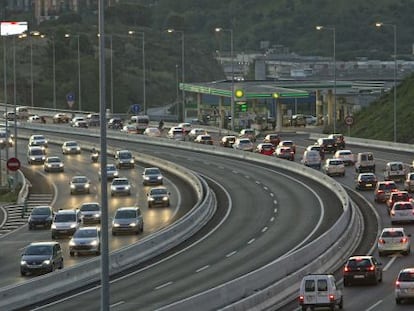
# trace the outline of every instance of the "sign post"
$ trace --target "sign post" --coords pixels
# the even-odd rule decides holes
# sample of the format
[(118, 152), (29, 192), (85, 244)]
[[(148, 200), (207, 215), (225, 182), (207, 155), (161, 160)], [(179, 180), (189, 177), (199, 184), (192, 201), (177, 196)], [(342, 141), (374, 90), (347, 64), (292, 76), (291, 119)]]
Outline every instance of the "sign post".
[(350, 136), (350, 128), (354, 121), (353, 116), (349, 115), (348, 114), (345, 118), (345, 124), (347, 125), (348, 131), (348, 136)]
[(131, 110), (137, 117), (136, 122), (137, 122), (135, 126), (136, 126), (136, 130), (138, 131), (138, 117), (140, 110), (140, 105), (138, 104), (135, 104), (131, 105)]

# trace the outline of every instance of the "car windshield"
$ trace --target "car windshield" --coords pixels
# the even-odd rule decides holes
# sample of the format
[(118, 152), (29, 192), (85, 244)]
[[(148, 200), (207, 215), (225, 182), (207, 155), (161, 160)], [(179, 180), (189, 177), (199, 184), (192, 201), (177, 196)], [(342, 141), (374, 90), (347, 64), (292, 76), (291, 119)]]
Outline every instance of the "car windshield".
[(355, 268), (371, 266), (371, 263), (369, 259), (353, 259), (348, 261), (347, 266), (351, 268)]
[(75, 142), (68, 142), (67, 141), (66, 146), (73, 147), (73, 146), (77, 146), (77, 143)]
[(284, 141), (283, 144), (283, 146), (292, 146), (293, 144), (293, 142), (289, 141)]
[(165, 195), (167, 194), (167, 190), (162, 188), (153, 188), (150, 192), (151, 195)]
[(343, 156), (352, 155), (352, 153), (347, 151), (343, 151), (339, 153), (342, 157)]
[(413, 208), (412, 204), (410, 203), (402, 203), (398, 204), (398, 203), (393, 206), (394, 211), (395, 210), (412, 210)]
[(161, 174), (159, 170), (160, 169), (155, 169), (155, 168), (153, 169), (146, 169), (144, 174), (147, 175), (157, 175)]
[(37, 136), (33, 136), (33, 140), (44, 140), (45, 139), (44, 136), (39, 135)]
[(97, 230), (95, 229), (80, 229), (82, 230), (77, 230), (73, 236), (75, 238), (90, 238), (97, 237)]
[(116, 212), (115, 218), (119, 219), (132, 218), (136, 218), (136, 211), (134, 210), (120, 210)]
[(87, 181), (87, 178), (83, 177), (77, 177), (72, 179), (72, 183), (87, 183), (88, 179)]
[(414, 273), (407, 272), (403, 272), (399, 274), (398, 281), (403, 282), (414, 282)]
[(393, 171), (403, 170), (403, 165), (400, 163), (395, 163), (390, 165), (390, 170)]
[(43, 150), (39, 149), (32, 149), (30, 153), (32, 154), (30, 155), (42, 155), (44, 154)]
[(76, 221), (76, 217), (75, 214), (61, 214), (57, 213), (55, 217), (54, 222), (74, 222)]
[(375, 177), (372, 175), (361, 175), (360, 178), (361, 181), (371, 181), (375, 180)]
[(55, 157), (53, 158), (48, 158), (47, 162), (52, 163), (56, 163), (61, 162), (59, 158)]
[(383, 183), (379, 185), (379, 189), (382, 190), (392, 190), (397, 189), (397, 187), (395, 183)]
[(211, 140), (211, 137), (209, 136), (201, 136), (201, 140)]
[(107, 165), (107, 171), (115, 171), (116, 169), (115, 165), (110, 164), (112, 165)]
[(408, 193), (394, 193), (393, 195), (392, 193), (392, 197), (391, 200), (394, 201), (408, 201), (410, 197), (409, 197)]
[(322, 142), (323, 144), (327, 145), (331, 145), (335, 142), (334, 141), (333, 139), (323, 139)]
[(262, 150), (269, 151), (273, 149), (273, 146), (271, 145), (262, 145)]
[(34, 246), (29, 246), (26, 248), (25, 255), (51, 255), (52, 253), (52, 246), (46, 245), (32, 245)]
[(80, 209), (80, 211), (98, 211), (100, 210), (100, 206), (97, 204), (83, 204)]
[(34, 215), (50, 215), (51, 213), (50, 208), (48, 207), (40, 207), (40, 208), (38, 207), (33, 209), (31, 214)]
[(122, 159), (130, 159), (132, 157), (131, 153), (127, 152), (123, 152), (119, 153), (119, 158)]
[(115, 179), (114, 181), (113, 179), (112, 185), (126, 185), (128, 184), (128, 180), (124, 179)]
[(403, 237), (404, 235), (402, 231), (384, 231), (381, 236), (383, 238), (390, 238), (399, 237)]
[(343, 162), (338, 160), (330, 160), (329, 163), (329, 165), (339, 165), (343, 164)]

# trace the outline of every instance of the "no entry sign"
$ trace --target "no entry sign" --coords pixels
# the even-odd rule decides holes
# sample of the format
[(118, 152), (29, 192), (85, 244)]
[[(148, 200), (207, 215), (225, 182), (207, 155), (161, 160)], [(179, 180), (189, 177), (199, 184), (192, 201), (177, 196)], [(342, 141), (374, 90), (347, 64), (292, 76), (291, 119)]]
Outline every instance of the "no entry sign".
[(11, 171), (18, 171), (16, 170), (20, 169), (20, 162), (17, 158), (13, 157), (13, 158), (8, 159), (7, 164), (7, 168)]

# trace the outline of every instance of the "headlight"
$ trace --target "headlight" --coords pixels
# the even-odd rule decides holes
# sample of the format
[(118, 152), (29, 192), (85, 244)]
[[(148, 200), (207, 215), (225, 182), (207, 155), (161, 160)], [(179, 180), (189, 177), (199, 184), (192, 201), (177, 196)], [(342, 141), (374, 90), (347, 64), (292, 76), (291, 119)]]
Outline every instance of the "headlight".
[(56, 225), (53, 223), (52, 222), (51, 229), (56, 229)]
[(130, 185), (126, 185), (125, 187), (127, 191), (128, 190), (131, 188)]
[(74, 246), (75, 245), (75, 241), (71, 239), (69, 243), (69, 246)]
[(113, 223), (114, 228), (115, 227), (119, 227), (121, 225), (117, 223)]
[(78, 152), (81, 148), (79, 146), (75, 148), (78, 150)]
[(131, 158), (130, 163), (134, 163), (134, 159), (132, 159)]
[(72, 184), (70, 185), (71, 189), (74, 189), (76, 187), (74, 186), (76, 185)]
[(149, 176), (144, 176), (145, 181), (146, 180), (149, 180), (150, 179)]
[(63, 167), (64, 166), (63, 163), (59, 163), (59, 167)]
[(24, 260), (21, 260), (20, 265), (25, 265), (28, 263)]
[(70, 228), (75, 228), (76, 226), (76, 224), (74, 223), (70, 225)]
[(148, 197), (148, 201), (154, 201), (154, 198), (152, 197)]
[(160, 180), (162, 179), (162, 176), (158, 176), (157, 179)]
[(43, 264), (47, 265), (50, 265), (51, 261), (49, 260), (45, 260), (44, 259)]
[(35, 160), (36, 159), (33, 155), (32, 157), (31, 155), (30, 160)]
[(98, 241), (96, 240), (94, 240), (90, 242), (90, 245), (94, 246), (98, 245)]
[(134, 223), (130, 223), (129, 226), (134, 227), (137, 225), (135, 222)]
[(101, 216), (101, 215), (97, 213), (98, 214), (94, 214), (93, 217), (98, 218)]
[(113, 173), (113, 176), (117, 177), (118, 176), (118, 172), (117, 171)]
[(163, 201), (167, 201), (169, 198), (165, 196), (164, 198), (163, 196)]
[(43, 162), (46, 158), (45, 156), (42, 156), (42, 157)]
[(90, 184), (85, 184), (85, 188), (89, 188), (90, 186)]

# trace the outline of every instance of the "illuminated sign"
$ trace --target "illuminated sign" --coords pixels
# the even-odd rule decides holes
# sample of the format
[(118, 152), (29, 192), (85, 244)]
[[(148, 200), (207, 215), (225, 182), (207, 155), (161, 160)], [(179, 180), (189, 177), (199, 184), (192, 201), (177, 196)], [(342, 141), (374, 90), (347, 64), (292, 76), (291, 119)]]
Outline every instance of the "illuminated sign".
[(0, 35), (3, 36), (19, 35), (27, 31), (28, 29), (28, 23), (26, 22), (9, 21), (9, 22), (2, 21), (0, 24)]

